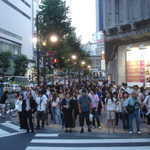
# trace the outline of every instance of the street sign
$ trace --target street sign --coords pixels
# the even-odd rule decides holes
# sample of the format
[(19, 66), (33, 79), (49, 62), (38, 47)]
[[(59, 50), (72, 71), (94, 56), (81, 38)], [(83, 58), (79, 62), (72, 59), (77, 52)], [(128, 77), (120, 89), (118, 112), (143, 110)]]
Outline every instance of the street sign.
[(56, 51), (48, 51), (47, 54), (49, 57), (54, 57), (56, 55)]

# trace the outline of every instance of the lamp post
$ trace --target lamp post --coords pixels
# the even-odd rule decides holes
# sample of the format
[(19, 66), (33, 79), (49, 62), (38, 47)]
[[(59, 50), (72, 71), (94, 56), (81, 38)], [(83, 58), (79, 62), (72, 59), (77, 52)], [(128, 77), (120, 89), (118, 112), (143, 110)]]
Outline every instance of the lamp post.
[(40, 44), (41, 40), (39, 30), (39, 24), (43, 22), (43, 16), (38, 13), (36, 16), (36, 38), (33, 38), (33, 42), (36, 43), (36, 54), (37, 68), (37, 84), (40, 85), (40, 47), (41, 45)]
[(40, 85), (40, 59), (39, 61), (40, 57), (40, 53), (39, 55), (40, 51), (39, 40), (40, 40), (39, 35), (39, 24), (40, 16), (41, 15), (37, 14), (36, 19), (36, 24), (37, 36), (37, 40), (36, 45), (37, 51), (36, 49), (37, 53), (37, 58), (36, 56), (37, 60), (37, 84)]

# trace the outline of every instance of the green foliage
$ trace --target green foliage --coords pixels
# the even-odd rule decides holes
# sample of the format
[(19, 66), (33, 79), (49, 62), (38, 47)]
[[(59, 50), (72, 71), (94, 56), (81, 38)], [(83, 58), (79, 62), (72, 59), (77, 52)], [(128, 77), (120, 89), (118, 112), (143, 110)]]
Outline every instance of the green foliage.
[(9, 60), (11, 60), (11, 56), (12, 56), (11, 52), (1, 52), (0, 55), (0, 73), (3, 75), (5, 75), (8, 69), (11, 65), (11, 61)]
[[(65, 68), (72, 67), (71, 62), (68, 62), (68, 58), (69, 60), (73, 54), (77, 55), (78, 57), (78, 61), (79, 61), (84, 58), (85, 62), (87, 58), (87, 56), (86, 52), (82, 50), (80, 41), (77, 37), (75, 33), (75, 29), (71, 26), (71, 20), (69, 16), (69, 9), (70, 8), (66, 7), (66, 3), (62, 0), (43, 0), (40, 6), (40, 10), (38, 14), (38, 22), (36, 22), (36, 24), (38, 23), (39, 30), (39, 34), (41, 42), (42, 44), (42, 41), (46, 41), (47, 43), (46, 47), (42, 48), (44, 47), (40, 46), (42, 51), (43, 50), (47, 51), (49, 50), (53, 50), (57, 52), (58, 65), (57, 66), (62, 69), (63, 68)], [(60, 40), (56, 43), (55, 44), (50, 42), (49, 37), (54, 34), (57, 35), (59, 39)]]
[(19, 76), (24, 76), (27, 70), (28, 64), (28, 60), (26, 56), (24, 55), (17, 56), (19, 55), (17, 55), (14, 60), (15, 67), (15, 71), (14, 75)]
[(40, 6), (41, 11), (40, 11), (38, 15), (42, 16), (41, 22), (40, 20), (39, 23), (39, 27), (40, 35), (42, 36), (46, 36), (54, 34), (57, 34), (61, 40), (64, 36), (65, 35), (72, 30), (71, 23), (71, 19), (68, 17), (69, 9), (70, 8), (66, 7), (65, 2), (61, 0), (43, 0)]

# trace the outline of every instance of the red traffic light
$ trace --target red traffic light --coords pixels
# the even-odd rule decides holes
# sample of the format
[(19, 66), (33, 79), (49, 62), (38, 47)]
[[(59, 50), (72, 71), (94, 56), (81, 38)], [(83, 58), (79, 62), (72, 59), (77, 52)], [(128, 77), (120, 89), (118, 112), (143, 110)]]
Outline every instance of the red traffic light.
[(53, 60), (52, 58), (52, 62), (53, 64), (58, 63), (58, 59), (54, 58)]

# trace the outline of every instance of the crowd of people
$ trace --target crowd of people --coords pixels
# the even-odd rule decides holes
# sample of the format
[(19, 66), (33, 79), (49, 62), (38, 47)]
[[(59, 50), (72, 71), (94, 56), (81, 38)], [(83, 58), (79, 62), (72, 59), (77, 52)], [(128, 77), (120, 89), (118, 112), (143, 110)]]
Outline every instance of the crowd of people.
[(140, 127), (142, 121), (150, 125), (150, 92), (143, 87), (133, 86), (135, 87), (129, 87), (124, 82), (120, 87), (114, 83), (109, 83), (106, 81), (92, 81), (69, 82), (71, 83), (64, 85), (45, 86), (29, 87), (23, 88), (20, 93), (16, 93), (16, 97), (15, 108), (17, 110), (20, 124), (20, 128), (26, 129), (28, 133), (29, 132), (34, 132), (34, 129), (38, 130), (50, 124), (56, 124), (60, 125), (65, 132), (72, 132), (74, 128), (80, 126), (81, 128), (80, 133), (85, 133), (85, 121), (86, 123), (88, 132), (91, 132), (93, 128), (103, 128), (102, 120), (105, 120), (107, 129), (110, 134), (111, 130), (114, 134), (116, 128), (121, 128), (127, 131), (131, 134), (134, 132), (135, 128), (133, 125), (133, 121), (135, 120), (136, 126), (136, 132), (141, 135), (141, 125)]

